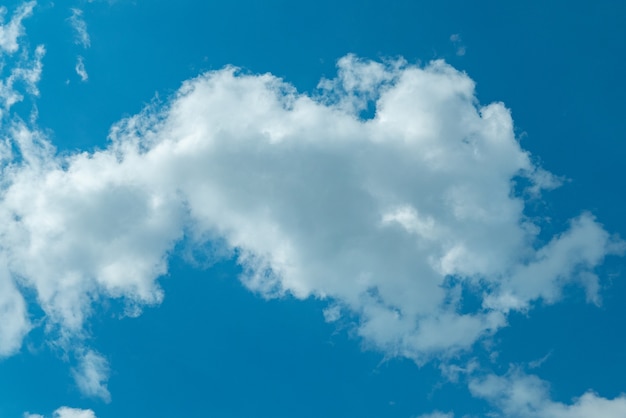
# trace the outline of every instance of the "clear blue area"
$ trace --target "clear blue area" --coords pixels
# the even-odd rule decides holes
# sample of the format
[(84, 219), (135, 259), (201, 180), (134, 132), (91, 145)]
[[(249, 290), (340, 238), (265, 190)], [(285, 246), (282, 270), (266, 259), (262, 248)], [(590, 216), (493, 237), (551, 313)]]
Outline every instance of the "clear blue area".
[[(24, 22), (30, 43), (47, 45), (38, 105), (40, 126), (49, 130), (60, 150), (104, 148), (110, 124), (137, 112), (156, 95), (165, 100), (186, 79), (231, 63), (254, 73), (271, 72), (294, 84), (301, 91), (313, 91), (321, 76), (333, 77), (336, 59), (350, 52), (370, 58), (403, 56), (412, 62), (443, 58), (475, 79), (480, 102), (502, 101), (511, 109), (523, 146), (541, 160), (545, 168), (572, 180), (546, 196), (546, 204), (535, 209), (555, 219), (546, 230), (561, 231), (565, 220), (588, 208), (612, 231), (626, 235), (626, 195), (624, 119), (626, 108), (626, 3), (612, 0), (584, 1), (340, 1), (203, 1), (119, 0), (115, 2), (40, 2), (33, 16)], [(21, 354), (0, 362), (0, 417), (19, 417), (26, 411), (48, 414), (62, 404), (94, 409), (99, 418), (244, 417), (411, 417), (437, 409), (481, 414), (487, 405), (470, 397), (465, 386), (447, 383), (433, 363), (420, 369), (408, 360), (385, 360), (382, 354), (361, 349), (361, 342), (347, 330), (323, 322), (322, 301), (264, 300), (244, 289), (236, 279), (237, 267), (228, 261), (203, 271), (173, 259), (170, 276), (162, 279), (166, 297), (161, 307), (146, 308), (141, 318), (118, 320), (116, 308), (103, 306), (92, 322), (93, 346), (109, 358), (113, 372), (108, 386), (114, 400), (109, 404), (81, 397), (68, 372), (74, 363), (43, 343), (40, 329), (31, 334)], [(625, 391), (626, 310), (623, 260), (610, 260), (600, 272), (606, 278), (602, 308), (585, 304), (582, 290), (570, 289), (567, 302), (512, 316), (509, 327), (495, 335), (499, 371), (505, 371), (509, 363), (524, 364), (552, 353), (534, 373), (551, 382), (554, 399), (565, 402), (591, 388), (608, 398)], [(82, 7), (93, 46), (86, 50), (75, 44), (69, 23), (70, 7)], [(82, 84), (74, 72), (76, 54), (83, 55), (90, 80)], [(467, 54), (458, 57), (450, 35), (459, 34)], [(5, 4), (11, 11), (18, 1)]]

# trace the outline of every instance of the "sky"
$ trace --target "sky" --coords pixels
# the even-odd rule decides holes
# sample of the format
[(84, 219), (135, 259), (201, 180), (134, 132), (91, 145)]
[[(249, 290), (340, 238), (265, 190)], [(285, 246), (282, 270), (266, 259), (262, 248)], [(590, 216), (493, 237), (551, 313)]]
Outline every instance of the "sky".
[(610, 1), (328, 1), (304, 2), (116, 0), (8, 1), (0, 5), (0, 418), (270, 417), (509, 418), (625, 417), (626, 243), (623, 113), (626, 90), (626, 4)]

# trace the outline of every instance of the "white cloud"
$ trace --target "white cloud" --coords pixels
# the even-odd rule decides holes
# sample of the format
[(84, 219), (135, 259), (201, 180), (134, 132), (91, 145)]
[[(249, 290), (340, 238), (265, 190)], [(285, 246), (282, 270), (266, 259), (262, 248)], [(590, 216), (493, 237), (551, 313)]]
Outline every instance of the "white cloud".
[[(41, 77), (43, 67), (42, 60), (46, 52), (44, 47), (40, 45), (35, 50), (34, 57), (30, 58), (28, 54), (25, 52), (5, 79), (0, 79), (0, 103), (3, 109), (0, 109), (0, 117), (7, 115), (13, 105), (23, 100), (24, 93), (36, 96), (40, 95), (37, 85)], [(21, 93), (18, 88), (19, 84), (23, 85), (25, 91)]]
[[(92, 410), (88, 409), (80, 409), (63, 406), (54, 411), (53, 418), (96, 418), (95, 414)], [(26, 413), (22, 416), (25, 418), (44, 418), (44, 416), (39, 414), (34, 414)]]
[(612, 399), (606, 399), (590, 391), (575, 399), (569, 404), (554, 401), (550, 399), (549, 386), (546, 382), (533, 375), (527, 375), (517, 369), (513, 369), (505, 376), (488, 375), (482, 378), (473, 379), (470, 383), (470, 390), (474, 396), (486, 399), (498, 408), (498, 412), (494, 412), (493, 416), (511, 418), (587, 418), (591, 417), (614, 418), (621, 418), (626, 416), (626, 395), (622, 395)]
[(80, 409), (65, 407), (61, 407), (54, 412), (53, 417), (56, 418), (96, 418), (95, 414), (92, 410), (88, 409), (84, 410), (85, 409)]
[(331, 322), (335, 322), (341, 318), (341, 309), (339, 306), (335, 305), (327, 308), (323, 310), (323, 314), (325, 321), (331, 323)]
[(498, 283), (499, 290), (485, 299), (485, 306), (504, 311), (511, 309), (526, 309), (529, 302), (536, 299), (541, 298), (544, 302), (551, 303), (559, 299), (561, 290), (565, 283), (577, 280), (586, 287), (588, 301), (597, 301), (599, 296), (596, 276), (590, 273), (590, 267), (598, 265), (607, 253), (623, 253), (624, 242), (611, 240), (607, 232), (598, 227), (594, 217), (585, 213), (572, 221), (569, 230), (557, 237), (535, 253), (532, 260), (528, 263), (515, 269)]
[(19, 350), (23, 339), (31, 327), (28, 317), (26, 303), (20, 292), (12, 279), (8, 270), (6, 260), (0, 260), (0, 318), (2, 318), (2, 324), (0, 327), (0, 357), (8, 356), (13, 354)]
[(73, 29), (75, 33), (75, 43), (85, 48), (89, 48), (91, 44), (90, 43), (90, 38), (89, 34), (87, 30), (87, 25), (83, 17), (83, 10), (76, 8), (71, 8), (72, 15), (68, 19), (69, 22)]
[(551, 351), (547, 353), (547, 354), (540, 358), (535, 360), (528, 363), (528, 368), (531, 369), (535, 369), (540, 367), (551, 357), (552, 353), (552, 351)]
[(84, 61), (82, 56), (78, 56), (77, 58), (77, 62), (75, 68), (76, 73), (80, 76), (82, 82), (83, 81), (84, 82), (88, 80), (88, 74), (85, 68)]
[(30, 16), (36, 3), (35, 1), (30, 1), (22, 4), (16, 9), (8, 23), (4, 24), (4, 17), (6, 16), (7, 10), (5, 6), (0, 6), (0, 55), (3, 53), (7, 53), (11, 54), (17, 51), (19, 47), (18, 40), (24, 33), (24, 28), (22, 24), (22, 20)]
[[(171, 243), (182, 234), (183, 218), (161, 232), (172, 216), (184, 218), (183, 207), (187, 208), (192, 229), (220, 236), (240, 251), (239, 260), (247, 269), (242, 281), (267, 296), (289, 292), (301, 298), (311, 295), (334, 297), (364, 316), (361, 332), (376, 341), (417, 336), (408, 346), (431, 345), (436, 349), (471, 344), (480, 332), (503, 325), (502, 309), (466, 316), (456, 315), (455, 304), (446, 307), (446, 290), (441, 287), (446, 274), (515, 286), (505, 273), (533, 268), (542, 272), (536, 290), (517, 296), (524, 301), (553, 296), (551, 290), (560, 273), (569, 276), (573, 263), (585, 262), (590, 268), (599, 263), (609, 238), (590, 216), (583, 215), (568, 232), (537, 252), (528, 245), (537, 231), (523, 217), (523, 200), (509, 196), (512, 176), (532, 173), (534, 168), (514, 138), (509, 113), (498, 103), (476, 110), (471, 80), (439, 61), (424, 69), (413, 67), (398, 69), (383, 68), (396, 83), (386, 86), (379, 99), (376, 119), (360, 122), (348, 113), (297, 94), (272, 76), (236, 76), (231, 69), (209, 74), (187, 83), (159, 122), (153, 125), (148, 112), (117, 126), (111, 148), (91, 155), (81, 154), (68, 158), (66, 170), (51, 154), (41, 158), (46, 167), (24, 166), (11, 172), (14, 181), (7, 190), (5, 205), (20, 214), (27, 235), (47, 242), (49, 234), (62, 241), (61, 254), (56, 254), (58, 268), (81, 272), (101, 264), (108, 269), (125, 257), (118, 247), (127, 239), (138, 240), (133, 260), (145, 260), (147, 266), (158, 265)], [(117, 225), (123, 212), (130, 226), (152, 209), (164, 216), (146, 227), (141, 235), (155, 233), (163, 241), (141, 258), (147, 239)], [(112, 290), (134, 283), (123, 273), (130, 265), (92, 273), (101, 286)], [(92, 262), (74, 266), (80, 260), (67, 259), (89, 236), (86, 231), (94, 234)], [(136, 275), (147, 299), (152, 299), (154, 271), (150, 267)], [(350, 81), (360, 67), (343, 61), (346, 90), (362, 88)], [(81, 312), (64, 311), (64, 322), (82, 324)], [(43, 272), (31, 263), (24, 277), (41, 277)], [(370, 84), (362, 84), (374, 95), (381, 79), (377, 76)], [(23, 199), (39, 198), (42, 208), (21, 204)], [(434, 329), (469, 330), (467, 337), (455, 332), (441, 334)], [(106, 242), (111, 237), (120, 241), (108, 255)], [(89, 219), (100, 219), (101, 225), (89, 225)], [(85, 304), (69, 304), (68, 310)], [(369, 73), (356, 75), (367, 80)], [(29, 183), (38, 178), (40, 186)]]
[(107, 360), (99, 354), (91, 350), (85, 352), (80, 354), (78, 367), (73, 370), (72, 373), (78, 387), (82, 393), (89, 396), (98, 397), (109, 403), (111, 397), (107, 387), (107, 383), (109, 374), (109, 366)]
[[(163, 296), (156, 279), (167, 271), (167, 258), (177, 240), (224, 242), (224, 252), (235, 256), (244, 271), (240, 280), (250, 289), (266, 297), (285, 296), (326, 298), (333, 307), (325, 315), (331, 321), (344, 311), (359, 316), (358, 333), (370, 347), (420, 362), (457, 353), (506, 325), (509, 310), (528, 310), (537, 299), (556, 303), (565, 284), (580, 281), (594, 300), (598, 279), (592, 273), (606, 255), (621, 252), (623, 245), (611, 237), (588, 212), (572, 220), (570, 228), (542, 247), (536, 241), (540, 226), (524, 215), (524, 199), (511, 194), (515, 177), (527, 177), (534, 191), (556, 184), (549, 173), (534, 165), (515, 137), (510, 112), (500, 103), (478, 106), (472, 79), (439, 60), (422, 68), (399, 61), (378, 63), (347, 56), (339, 61), (339, 78), (322, 82), (320, 97), (306, 96), (272, 75), (240, 75), (234, 67), (208, 73), (187, 82), (164, 108), (149, 108), (112, 128), (110, 147), (93, 152), (58, 155), (42, 133), (14, 120), (4, 130), (21, 158), (4, 161), (0, 199), (0, 250), (12, 281), (35, 291), (51, 334), (66, 344), (84, 338), (83, 326), (95, 302), (107, 297), (124, 298), (130, 308), (159, 303)], [(74, 373), (82, 392), (108, 399), (106, 360), (87, 349)], [(462, 287), (485, 299), (482, 307), (463, 314)], [(0, 329), (18, 341), (29, 327), (18, 322), (14, 329), (0, 323)], [(376, 103), (376, 115), (367, 121), (357, 117), (371, 99)]]

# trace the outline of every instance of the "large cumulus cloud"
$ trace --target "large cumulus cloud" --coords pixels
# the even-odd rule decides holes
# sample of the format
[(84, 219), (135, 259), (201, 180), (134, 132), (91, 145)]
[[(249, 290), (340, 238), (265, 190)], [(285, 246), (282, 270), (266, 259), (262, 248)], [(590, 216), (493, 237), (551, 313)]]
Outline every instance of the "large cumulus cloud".
[[(221, 256), (233, 258), (242, 268), (241, 283), (264, 297), (320, 298), (329, 302), (324, 315), (329, 322), (349, 318), (366, 344), (391, 356), (406, 356), (420, 363), (436, 357), (445, 359), (471, 348), (475, 342), (506, 325), (509, 312), (530, 310), (535, 302), (556, 303), (564, 286), (574, 283), (584, 287), (589, 302), (598, 303), (599, 280), (594, 271), (607, 255), (623, 253), (624, 243), (609, 234), (591, 213), (583, 211), (554, 237), (541, 235), (541, 222), (524, 214), (528, 199), (540, 199), (542, 191), (559, 186), (559, 179), (537, 165), (517, 141), (510, 112), (502, 103), (479, 104), (472, 79), (440, 60), (420, 67), (399, 59), (376, 63), (349, 55), (339, 60), (337, 78), (322, 80), (315, 94), (299, 93), (293, 86), (270, 74), (249, 74), (231, 66), (187, 81), (174, 96), (112, 126), (109, 145), (103, 150), (59, 154), (36, 122), (36, 111), (28, 118), (12, 114), (12, 106), (27, 94), (36, 95), (45, 49), (39, 45), (31, 55), (22, 50), (0, 82), (0, 357), (15, 354), (32, 328), (43, 324), (50, 339), (72, 354), (77, 363), (71, 372), (83, 394), (109, 400), (107, 358), (89, 347), (85, 326), (95, 305), (106, 298), (123, 299), (129, 315), (138, 315), (144, 306), (159, 304), (163, 296), (157, 279), (168, 271), (168, 258), (181, 240), (190, 247), (210, 244)], [(623, 414), (624, 397), (608, 400), (589, 392), (569, 405), (552, 402), (541, 379), (513, 371), (504, 376), (468, 377), (471, 394), (488, 400), (507, 416), (573, 416)], [(15, 57), (24, 31), (21, 21), (33, 12), (34, 1), (17, 8), (8, 24), (0, 26), (0, 58)], [(94, 412), (61, 407), (54, 415), (60, 417), (94, 417)], [(469, 293), (480, 303), (467, 303), (463, 296)], [(452, 417), (439, 411), (431, 417)]]
[[(515, 179), (529, 179), (526, 196), (536, 196), (542, 188), (554, 187), (558, 180), (537, 166), (515, 138), (510, 113), (501, 102), (482, 106), (476, 101), (473, 80), (440, 60), (421, 67), (399, 61), (380, 63), (347, 56), (340, 60), (338, 78), (321, 82), (319, 95), (299, 94), (292, 86), (269, 74), (251, 76), (231, 67), (187, 81), (171, 100), (118, 123), (111, 131), (111, 143), (106, 149), (59, 156), (42, 133), (13, 118), (4, 131), (13, 153), (3, 161), (0, 209), (4, 287), (8, 288), (3, 306), (21, 320), (2, 326), (6, 354), (17, 347), (28, 326), (18, 288), (33, 288), (50, 326), (66, 339), (79, 335), (93, 303), (103, 297), (125, 298), (130, 307), (157, 303), (163, 298), (156, 279), (167, 271), (167, 256), (178, 240), (221, 242), (243, 268), (242, 283), (266, 297), (290, 294), (297, 298), (318, 297), (332, 302), (336, 320), (345, 311), (359, 316), (358, 334), (377, 349), (422, 361), (470, 347), (479, 338), (504, 326), (510, 309), (528, 309), (534, 300), (557, 301), (563, 284), (578, 280), (586, 285), (591, 301), (597, 296), (593, 270), (607, 254), (621, 251), (621, 247), (588, 212), (571, 221), (571, 227), (540, 247), (536, 240), (541, 227), (524, 215), (525, 194), (513, 192)], [(483, 298), (483, 305), (471, 311), (463, 310), (462, 288), (470, 289)], [(372, 118), (358, 116), (371, 103), (376, 107)]]
[[(594, 271), (607, 255), (622, 253), (624, 244), (607, 232), (591, 213), (583, 212), (555, 237), (540, 237), (541, 224), (524, 213), (527, 199), (540, 199), (542, 190), (558, 187), (558, 178), (539, 167), (517, 141), (510, 112), (502, 103), (479, 104), (472, 79), (440, 60), (419, 67), (399, 59), (379, 63), (349, 55), (339, 60), (337, 78), (321, 81), (316, 94), (299, 93), (293, 86), (270, 74), (251, 74), (229, 67), (188, 80), (171, 99), (113, 125), (108, 146), (100, 150), (59, 154), (32, 117), (29, 122), (10, 112), (11, 105), (23, 97), (13, 81), (19, 77), (29, 94), (36, 94), (45, 48), (39, 47), (0, 82), (0, 97), (5, 106), (0, 121), (0, 357), (16, 353), (35, 322), (24, 295), (32, 294), (44, 316), (36, 319), (62, 348), (73, 348), (78, 364), (73, 371), (78, 386), (85, 394), (110, 399), (106, 384), (109, 369), (105, 357), (87, 347), (85, 326), (94, 306), (105, 298), (122, 298), (130, 315), (138, 314), (143, 306), (158, 304), (163, 296), (157, 279), (168, 271), (167, 260), (178, 242), (201, 246), (208, 242), (242, 266), (241, 283), (264, 297), (318, 298), (328, 301), (327, 321), (357, 317), (355, 327), (365, 343), (392, 356), (406, 356), (420, 363), (457, 354), (506, 325), (509, 311), (530, 309), (537, 300), (552, 304), (560, 299), (562, 287), (575, 282), (584, 287), (589, 301), (598, 302), (598, 279)], [(21, 21), (33, 8), (33, 2), (24, 4), (0, 33), (0, 49), (11, 55), (22, 32)], [(462, 297), (470, 291), (481, 303), (467, 304)]]

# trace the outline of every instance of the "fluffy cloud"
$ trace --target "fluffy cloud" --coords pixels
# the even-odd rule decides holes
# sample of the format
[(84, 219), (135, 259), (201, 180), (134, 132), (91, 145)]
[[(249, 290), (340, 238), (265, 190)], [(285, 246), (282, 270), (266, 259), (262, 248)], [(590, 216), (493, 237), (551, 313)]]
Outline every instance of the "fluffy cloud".
[[(0, 214), (7, 271), (24, 286), (34, 289), (50, 323), (59, 325), (62, 332), (79, 333), (93, 301), (101, 296), (124, 297), (132, 304), (159, 303), (162, 294), (155, 280), (167, 270), (166, 257), (176, 241), (221, 239), (245, 270), (240, 280), (250, 289), (267, 297), (289, 294), (301, 299), (311, 296), (333, 300), (340, 308), (360, 314), (359, 332), (373, 347), (419, 360), (469, 347), (481, 336), (505, 325), (508, 310), (527, 308), (533, 300), (556, 301), (565, 282), (589, 277), (605, 255), (620, 249), (591, 215), (584, 213), (568, 229), (540, 249), (534, 242), (540, 228), (524, 216), (524, 198), (511, 194), (515, 177), (545, 176), (515, 140), (510, 112), (500, 103), (477, 107), (472, 80), (439, 60), (421, 68), (400, 62), (385, 64), (362, 61), (350, 55), (339, 62), (339, 75), (320, 98), (299, 94), (291, 86), (270, 75), (240, 75), (233, 67), (209, 73), (187, 82), (164, 109), (149, 109), (114, 126), (108, 149), (59, 157), (42, 135), (15, 121), (9, 135), (23, 158), (6, 162)], [(460, 289), (466, 285), (486, 295), (484, 307), (474, 312), (461, 314)], [(365, 121), (357, 116), (368, 99), (376, 102), (376, 116)]]
[(65, 407), (57, 409), (54, 413), (54, 418), (96, 418), (95, 414), (92, 410), (88, 409), (87, 410)]
[[(86, 336), (83, 327), (94, 304), (104, 298), (123, 298), (130, 313), (163, 299), (156, 279), (167, 272), (167, 258), (177, 242), (218, 242), (242, 267), (241, 283), (263, 296), (328, 299), (327, 321), (338, 321), (347, 313), (358, 316), (357, 332), (368, 345), (392, 355), (406, 356), (420, 363), (435, 357), (446, 357), (470, 348), (476, 341), (506, 325), (509, 311), (530, 309), (536, 300), (555, 303), (564, 284), (579, 283), (585, 287), (590, 301), (597, 301), (598, 278), (593, 273), (606, 255), (623, 252), (623, 244), (610, 236), (589, 212), (572, 220), (570, 227), (544, 245), (539, 244), (540, 225), (524, 215), (525, 196), (539, 197), (542, 189), (554, 187), (559, 180), (536, 165), (515, 139), (511, 114), (502, 103), (478, 105), (472, 79), (439, 60), (422, 67), (399, 60), (382, 63), (362, 60), (350, 55), (339, 60), (337, 79), (321, 81), (318, 95), (300, 94), (290, 85), (269, 74), (249, 75), (230, 67), (187, 81), (166, 105), (152, 107), (113, 126), (107, 149), (59, 155), (43, 133), (16, 117), (3, 119), (4, 152), (0, 153), (0, 284), (6, 291), (0, 299), (0, 309), (13, 319), (0, 323), (0, 355), (12, 354), (31, 327), (19, 288), (33, 290), (44, 313), (47, 331), (65, 347), (78, 346), (79, 365), (73, 370), (79, 388), (88, 395), (109, 399), (106, 383), (108, 366), (103, 357), (81, 346)], [(469, 310), (462, 297), (464, 289), (483, 299), (482, 306)], [(531, 184), (524, 195), (513, 192), (518, 178)], [(362, 116), (371, 105), (377, 110), (371, 118)]]
[[(87, 410), (81, 409), (72, 408), (64, 406), (57, 409), (53, 414), (53, 418), (96, 418), (95, 414), (92, 410), (88, 409)], [(24, 418), (44, 418), (44, 416), (37, 414), (24, 413)]]
[(514, 368), (505, 376), (490, 375), (472, 380), (469, 387), (473, 395), (488, 400), (498, 408), (500, 412), (492, 414), (497, 417), (518, 418), (586, 418), (591, 417), (618, 418), (626, 416), (626, 396), (622, 395), (613, 399), (603, 398), (592, 392), (588, 392), (576, 399), (570, 404), (555, 402), (550, 399), (548, 383), (535, 376), (526, 374)]

